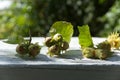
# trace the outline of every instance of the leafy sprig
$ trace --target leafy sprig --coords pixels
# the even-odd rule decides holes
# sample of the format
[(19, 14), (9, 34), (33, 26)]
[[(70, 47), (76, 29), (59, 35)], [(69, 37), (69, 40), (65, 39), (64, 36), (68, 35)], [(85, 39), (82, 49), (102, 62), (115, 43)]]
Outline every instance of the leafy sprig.
[(82, 55), (87, 58), (94, 58), (101, 59), (105, 59), (113, 55), (113, 52), (111, 52), (111, 45), (107, 40), (100, 43), (95, 47), (95, 45), (93, 43), (92, 38), (90, 34), (89, 26), (88, 25), (84, 25), (82, 26), (78, 26), (79, 34), (80, 32), (78, 39), (79, 37), (79, 44), (81, 45), (82, 51)]

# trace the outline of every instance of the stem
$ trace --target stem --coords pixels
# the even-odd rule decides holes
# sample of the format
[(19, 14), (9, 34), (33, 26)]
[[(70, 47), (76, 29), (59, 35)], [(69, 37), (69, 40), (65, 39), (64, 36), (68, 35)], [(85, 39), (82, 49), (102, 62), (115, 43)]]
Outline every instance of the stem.
[(32, 39), (31, 34), (31, 30), (29, 30), (29, 38), (30, 36), (29, 42), (29, 46), (31, 43)]

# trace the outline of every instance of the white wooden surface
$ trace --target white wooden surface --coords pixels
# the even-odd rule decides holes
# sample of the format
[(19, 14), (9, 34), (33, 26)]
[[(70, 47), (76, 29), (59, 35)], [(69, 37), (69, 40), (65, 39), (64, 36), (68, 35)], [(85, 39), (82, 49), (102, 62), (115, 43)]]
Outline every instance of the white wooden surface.
[[(9, 44), (3, 42), (3, 40), (0, 41), (0, 80), (40, 80), (120, 80), (120, 51), (115, 51), (115, 54), (111, 57), (106, 60), (105, 60), (86, 59), (82, 57), (80, 47), (78, 43), (78, 38), (74, 37), (73, 37), (70, 43), (70, 47), (67, 52), (60, 57), (52, 57), (52, 58), (46, 55), (47, 51), (47, 47), (43, 47), (41, 50), (40, 54), (34, 59), (26, 58), (22, 59), (19, 57), (15, 55), (17, 54), (15, 50), (15, 49), (17, 45)], [(32, 42), (39, 42), (40, 45), (43, 45), (44, 39), (45, 38), (33, 38)], [(94, 44), (97, 44), (105, 40), (105, 38), (93, 38)]]

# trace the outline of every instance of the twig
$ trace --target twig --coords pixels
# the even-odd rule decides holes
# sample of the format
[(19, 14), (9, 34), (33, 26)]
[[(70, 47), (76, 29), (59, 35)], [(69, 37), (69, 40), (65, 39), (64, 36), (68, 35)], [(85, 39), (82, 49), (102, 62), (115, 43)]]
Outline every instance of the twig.
[(29, 46), (31, 44), (32, 38), (31, 34), (31, 30), (29, 30), (29, 38), (30, 36), (29, 42)]

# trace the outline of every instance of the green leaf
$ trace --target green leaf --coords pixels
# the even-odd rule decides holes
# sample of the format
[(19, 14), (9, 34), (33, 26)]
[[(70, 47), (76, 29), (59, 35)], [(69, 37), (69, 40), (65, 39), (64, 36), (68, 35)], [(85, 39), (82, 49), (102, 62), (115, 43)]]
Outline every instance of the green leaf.
[(74, 31), (73, 29), (73, 25), (71, 23), (64, 21), (57, 21), (59, 22), (55, 22), (52, 26), (49, 32), (51, 36), (55, 35), (56, 33), (60, 33), (63, 37), (64, 40), (68, 42), (70, 42), (72, 36)]
[(93, 47), (93, 43), (92, 38), (90, 33), (89, 26), (88, 25), (84, 25), (82, 26), (78, 26), (79, 34), (79, 38), (78, 36), (79, 40), (79, 44), (80, 44), (82, 48), (89, 47)]

